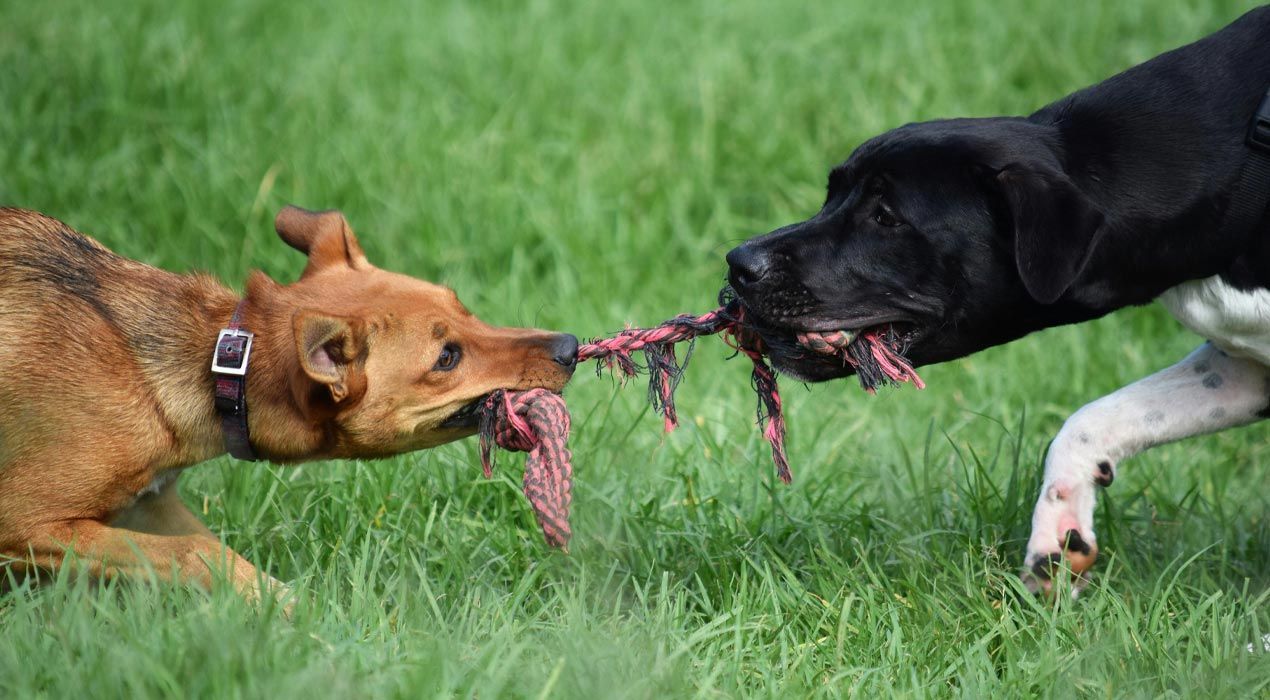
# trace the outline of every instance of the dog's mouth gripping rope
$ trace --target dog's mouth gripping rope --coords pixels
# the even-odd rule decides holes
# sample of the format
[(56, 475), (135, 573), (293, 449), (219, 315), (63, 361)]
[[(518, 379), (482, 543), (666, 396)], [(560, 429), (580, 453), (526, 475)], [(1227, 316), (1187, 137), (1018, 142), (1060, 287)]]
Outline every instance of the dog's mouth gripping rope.
[[(649, 375), (649, 402), (662, 417), (668, 433), (679, 424), (673, 395), (690, 361), (697, 336), (720, 335), (723, 341), (752, 362), (751, 383), (758, 397), (757, 420), (770, 447), (779, 479), (788, 484), (792, 479), (785, 448), (785, 424), (776, 373), (765, 359), (763, 340), (746, 318), (745, 307), (735, 300), (701, 316), (680, 315), (651, 328), (629, 328), (607, 338), (599, 338), (579, 346), (578, 361), (597, 360), (597, 373), (606, 368), (628, 378), (641, 374)], [(515, 451), (528, 451), (523, 487), (549, 545), (565, 548), (570, 538), (571, 468), (567, 439), (570, 424), (563, 398), (542, 388), (522, 392), (498, 390), (487, 397), (480, 409), (480, 448), (486, 477), (492, 472), (492, 445)], [(924, 384), (904, 355), (904, 343), (892, 328), (858, 332), (802, 333), (795, 336), (800, 347), (810, 352), (837, 358), (855, 371), (863, 387), (872, 394), (880, 384), (910, 382), (921, 389)], [(688, 346), (680, 359), (674, 346), (686, 342)], [(637, 363), (632, 354), (643, 353), (643, 364)]]

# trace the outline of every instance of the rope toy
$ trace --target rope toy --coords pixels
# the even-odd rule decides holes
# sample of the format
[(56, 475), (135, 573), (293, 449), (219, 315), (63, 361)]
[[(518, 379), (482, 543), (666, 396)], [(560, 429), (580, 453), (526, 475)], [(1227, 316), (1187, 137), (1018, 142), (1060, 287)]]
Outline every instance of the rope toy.
[(493, 465), (493, 444), (508, 450), (528, 452), (522, 486), (548, 544), (565, 550), (572, 533), (569, 520), (572, 475), (571, 454), (566, 444), (570, 428), (570, 417), (562, 396), (541, 388), (524, 391), (496, 390), (486, 398), (479, 412), (480, 451), (484, 477), (491, 478)]
[[(778, 477), (787, 485), (792, 479), (785, 448), (786, 430), (776, 373), (764, 358), (764, 341), (747, 319), (745, 307), (725, 289), (721, 296), (721, 308), (699, 315), (680, 315), (651, 328), (628, 328), (610, 337), (594, 339), (579, 346), (578, 362), (597, 360), (597, 374), (607, 369), (626, 379), (643, 373), (649, 377), (648, 401), (663, 418), (667, 433), (679, 425), (674, 395), (691, 358), (698, 336), (715, 335), (752, 362), (751, 383), (758, 397), (757, 421), (770, 447)], [(570, 424), (563, 397), (540, 388), (522, 392), (499, 390), (489, 396), (480, 409), (480, 448), (485, 477), (491, 476), (493, 444), (508, 450), (528, 452), (523, 487), (548, 543), (565, 549), (570, 538), (569, 509), (571, 502), (571, 455), (566, 445)], [(862, 387), (871, 394), (884, 384), (909, 382), (922, 389), (925, 385), (903, 354), (905, 347), (899, 335), (890, 327), (859, 332), (801, 333), (795, 339), (804, 351), (835, 357), (853, 369)], [(688, 343), (680, 361), (674, 345)], [(643, 365), (631, 356), (636, 352), (643, 353)]]

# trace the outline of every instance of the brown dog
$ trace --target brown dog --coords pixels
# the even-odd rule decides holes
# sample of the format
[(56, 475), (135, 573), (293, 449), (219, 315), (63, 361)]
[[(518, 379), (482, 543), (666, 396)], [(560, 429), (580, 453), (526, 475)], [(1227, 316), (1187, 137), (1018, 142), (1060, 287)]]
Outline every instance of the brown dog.
[(474, 406), (488, 393), (498, 388), (562, 390), (575, 366), (577, 340), (569, 335), (487, 326), (466, 310), (451, 290), (371, 266), (341, 213), (315, 213), (288, 206), (277, 217), (276, 228), (283, 240), (309, 257), (300, 280), (283, 287), (259, 271), (251, 274), (243, 301), (208, 276), (171, 274), (118, 256), (56, 220), (29, 211), (0, 208), (0, 579), (6, 565), (18, 571), (58, 569), (72, 550), (92, 575), (109, 576), (145, 571), (210, 586), (219, 567), (238, 591), (255, 599), (272, 580), (223, 545), (181, 502), (175, 484), (182, 469), (225, 453), (230, 424), (223, 431), (213, 394), (221, 389), (209, 368), (220, 330), (236, 315), (255, 336), (245, 377), (247, 417), (242, 419), (244, 443), (259, 456), (279, 463), (339, 457), (379, 457), (435, 446), (475, 432)]

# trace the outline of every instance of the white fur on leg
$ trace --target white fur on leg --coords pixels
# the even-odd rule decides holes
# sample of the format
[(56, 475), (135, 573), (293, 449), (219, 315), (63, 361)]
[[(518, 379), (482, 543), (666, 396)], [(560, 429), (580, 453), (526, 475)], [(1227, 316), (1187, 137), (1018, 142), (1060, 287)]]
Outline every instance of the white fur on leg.
[[(1047, 454), (1041, 495), (1035, 508), (1026, 561), (1031, 586), (1048, 588), (1048, 564), (1056, 555), (1068, 557), (1075, 572), (1082, 573), (1092, 562), (1097, 550), (1093, 524), (1096, 484), (1110, 485), (1119, 461), (1159, 444), (1257, 421), (1269, 402), (1270, 369), (1251, 359), (1233, 357), (1207, 343), (1175, 365), (1143, 379), (1083, 407), (1067, 420)], [(1068, 547), (1069, 532), (1075, 530), (1077, 547)]]

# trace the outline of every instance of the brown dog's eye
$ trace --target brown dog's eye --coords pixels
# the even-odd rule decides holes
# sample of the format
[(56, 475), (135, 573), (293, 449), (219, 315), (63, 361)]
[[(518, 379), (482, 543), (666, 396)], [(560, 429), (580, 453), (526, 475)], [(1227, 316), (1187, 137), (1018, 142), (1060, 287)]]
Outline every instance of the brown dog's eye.
[(437, 371), (448, 371), (454, 369), (458, 364), (462, 354), (461, 349), (456, 343), (447, 343), (442, 349), (433, 369)]
[(897, 218), (892, 210), (883, 202), (879, 202), (877, 208), (872, 217), (875, 223), (885, 227), (892, 228), (902, 225), (902, 222)]

